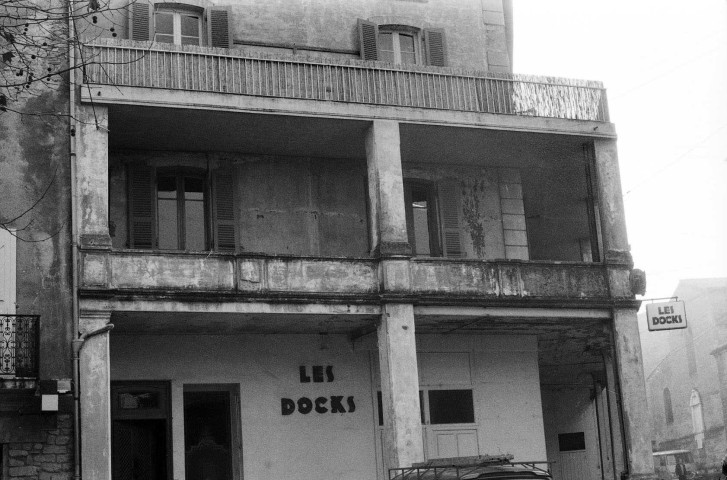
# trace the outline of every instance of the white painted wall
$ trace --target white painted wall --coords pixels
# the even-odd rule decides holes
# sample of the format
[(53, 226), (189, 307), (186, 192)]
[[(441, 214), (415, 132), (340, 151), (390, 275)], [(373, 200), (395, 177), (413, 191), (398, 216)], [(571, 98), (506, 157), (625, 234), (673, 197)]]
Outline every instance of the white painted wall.
[[(377, 420), (375, 405), (378, 376), (374, 342), (364, 341), (353, 346), (343, 336), (329, 335), (327, 349), (322, 350), (319, 335), (111, 335), (111, 380), (172, 380), (174, 479), (184, 480), (184, 464), (182, 390), (184, 383), (240, 383), (244, 477), (248, 479), (265, 478), (337, 479), (364, 480), (377, 478)], [(537, 342), (535, 337), (495, 337), (452, 335), (447, 336), (419, 335), (418, 340), (420, 381), (423, 386), (473, 387), (478, 446), (481, 454), (511, 453), (519, 460), (544, 459), (546, 452), (537, 361)], [(332, 395), (354, 396), (356, 412), (342, 414), (281, 414), (281, 398), (317, 397)], [(335, 378), (332, 383), (300, 383), (299, 370), (300, 365), (333, 365)]]
[(558, 434), (565, 433), (584, 432), (586, 448), (585, 460), (587, 467), (580, 472), (580, 480), (598, 480), (602, 479), (601, 472), (600, 448), (595, 403), (591, 400), (588, 386), (581, 387), (577, 386), (571, 387), (562, 386), (544, 389), (542, 393), (543, 407), (546, 418), (545, 428), (548, 460), (558, 462), (553, 466), (552, 471), (554, 480), (567, 480), (561, 471), (561, 461), (559, 449)]
[(0, 314), (16, 314), (16, 239), (11, 233), (4, 229), (0, 229)]

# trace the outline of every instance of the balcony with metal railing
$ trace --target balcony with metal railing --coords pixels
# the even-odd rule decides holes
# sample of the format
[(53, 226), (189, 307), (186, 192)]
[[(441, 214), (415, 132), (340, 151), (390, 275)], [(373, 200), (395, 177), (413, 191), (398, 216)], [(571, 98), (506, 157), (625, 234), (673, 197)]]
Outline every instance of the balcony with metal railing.
[(37, 379), (39, 362), (39, 333), (40, 315), (8, 315), (2, 314), (0, 318), (0, 386), (5, 387), (14, 386), (24, 388), (24, 380)]
[[(133, 96), (141, 94), (139, 90), (130, 92), (127, 87), (154, 90), (147, 94), (160, 102), (159, 88), (171, 92), (191, 92), (211, 94), (226, 94), (226, 108), (230, 108), (232, 96), (262, 99), (286, 99), (305, 102), (315, 101), (341, 105), (393, 108), (454, 114), (488, 114), (608, 123), (609, 117), (605, 90), (601, 82), (547, 77), (465, 71), (461, 69), (410, 65), (398, 65), (353, 59), (312, 59), (301, 56), (274, 56), (234, 49), (225, 49), (108, 39), (100, 39), (84, 46), (83, 61), (87, 63), (82, 93), (84, 101), (134, 103)], [(288, 108), (279, 104), (267, 108)]]

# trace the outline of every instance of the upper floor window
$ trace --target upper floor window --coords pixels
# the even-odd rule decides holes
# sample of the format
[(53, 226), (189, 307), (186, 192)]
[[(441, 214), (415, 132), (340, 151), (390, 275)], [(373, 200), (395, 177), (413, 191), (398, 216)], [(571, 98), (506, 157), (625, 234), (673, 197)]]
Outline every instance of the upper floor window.
[[(366, 20), (358, 19), (358, 25), (361, 54), (361, 58), (365, 60), (377, 60), (400, 64), (409, 64), (424, 63), (435, 66), (446, 66), (444, 32), (440, 29), (421, 29), (412, 26), (398, 25), (380, 25)], [(423, 42), (424, 49), (420, 48)]]
[(674, 421), (674, 419), (671, 396), (669, 388), (664, 388), (663, 393), (664, 409), (665, 415), (665, 419), (667, 424), (672, 424)]
[(129, 236), (130, 248), (191, 251), (220, 250), (235, 250), (234, 190), (233, 176), (226, 172), (215, 171), (211, 176), (204, 170), (173, 168), (156, 168), (143, 165), (131, 165), (128, 174)]
[(226, 48), (232, 47), (231, 9), (229, 7), (217, 6), (205, 8), (177, 3), (150, 3), (146, 0), (136, 0), (129, 5), (128, 26), (128, 39), (142, 41), (152, 41), (182, 45), (203, 45)]
[(418, 56), (419, 52), (417, 51), (418, 35), (413, 32), (401, 31), (380, 27), (378, 36), (379, 56), (379, 60), (397, 64), (414, 64), (418, 63)]
[(173, 8), (157, 7), (154, 17), (154, 40), (158, 42), (171, 43), (179, 45), (200, 45), (202, 36), (202, 17), (201, 12), (196, 12), (192, 10)]
[(408, 235), (408, 239), (414, 255), (427, 256), (442, 256), (454, 258), (460, 258), (465, 257), (460, 235), (460, 193), (456, 180), (444, 179), (435, 184), (431, 182), (416, 180), (404, 180), (405, 209)]

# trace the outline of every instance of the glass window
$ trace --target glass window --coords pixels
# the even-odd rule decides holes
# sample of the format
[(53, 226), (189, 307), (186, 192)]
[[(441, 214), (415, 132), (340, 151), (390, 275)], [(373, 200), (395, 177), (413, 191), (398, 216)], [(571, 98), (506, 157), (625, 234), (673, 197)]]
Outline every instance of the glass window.
[(472, 389), (463, 389), (461, 390), (431, 390), (428, 392), (430, 424), (445, 424), (474, 423), (474, 409)]
[(185, 391), (183, 395), (184, 411), (185, 465), (186, 477), (192, 479), (217, 480), (233, 480), (233, 430), (231, 393), (227, 391)]
[(155, 13), (155, 41), (159, 42), (170, 43), (181, 45), (200, 45), (201, 17), (199, 14), (183, 10), (165, 8), (159, 7)]
[(159, 249), (201, 251), (207, 249), (205, 211), (205, 182), (203, 177), (179, 173), (157, 173), (157, 223), (158, 243)]
[(573, 433), (566, 433), (558, 435), (559, 447), (559, 451), (563, 452), (584, 450), (586, 449), (585, 442), (585, 437), (584, 432), (575, 432)]
[(386, 62), (398, 64), (417, 64), (417, 34), (408, 32), (397, 31), (386, 27), (380, 27), (379, 32), (378, 41), (379, 59)]
[(437, 224), (437, 214), (436, 210), (434, 185), (425, 182), (411, 181), (405, 181), (404, 186), (405, 190), (406, 212), (407, 227), (409, 242), (415, 255), (430, 256), (441, 256), (439, 245), (439, 232)]

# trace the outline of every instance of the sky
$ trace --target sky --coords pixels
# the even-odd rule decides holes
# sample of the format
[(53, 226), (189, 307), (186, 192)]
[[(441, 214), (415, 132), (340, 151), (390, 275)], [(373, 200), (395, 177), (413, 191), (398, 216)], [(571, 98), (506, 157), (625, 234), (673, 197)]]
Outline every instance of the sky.
[(679, 280), (691, 278), (727, 277), (727, 0), (514, 0), (514, 69), (516, 73), (557, 76), (602, 81), (607, 89), (610, 113), (618, 135), (619, 160), (628, 234), (635, 266), (647, 272), (647, 292), (643, 299), (671, 297)]

